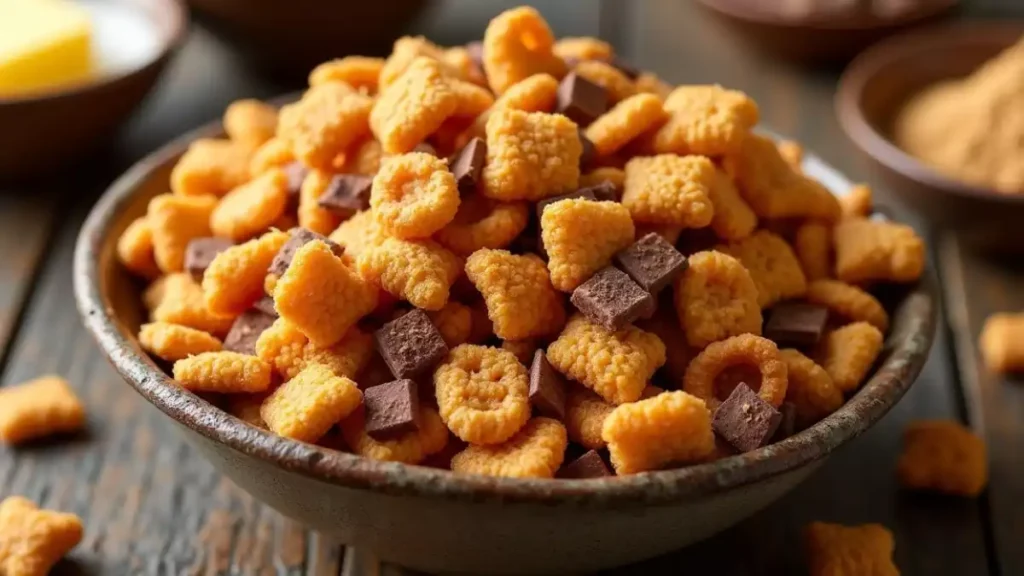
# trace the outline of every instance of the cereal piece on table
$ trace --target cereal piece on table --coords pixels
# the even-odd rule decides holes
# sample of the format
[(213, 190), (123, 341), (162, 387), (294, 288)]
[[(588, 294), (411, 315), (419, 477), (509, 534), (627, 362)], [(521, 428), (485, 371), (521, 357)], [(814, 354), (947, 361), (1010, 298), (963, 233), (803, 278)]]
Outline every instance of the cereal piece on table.
[(632, 326), (613, 332), (591, 322), (581, 315), (577, 315), (570, 319), (562, 333), (548, 348), (546, 357), (559, 372), (593, 390), (610, 403), (619, 404), (637, 401), (654, 372), (666, 362), (665, 346), (657, 336)]
[(687, 267), (687, 259), (659, 234), (651, 233), (641, 237), (629, 247), (615, 255), (615, 263), (630, 276), (641, 287), (652, 295), (656, 295), (673, 282)]
[(806, 293), (807, 281), (799, 262), (788, 243), (780, 237), (766, 230), (759, 230), (747, 238), (722, 246), (716, 247), (716, 250), (726, 253), (736, 258), (749, 272), (758, 291), (758, 303), (762, 308), (767, 308), (782, 300), (800, 297)]
[(910, 282), (917, 280), (923, 272), (925, 260), (924, 242), (910, 226), (892, 222), (861, 219), (845, 219), (836, 226), (833, 233), (836, 255), (836, 276), (839, 280), (853, 284), (881, 281)]
[[(256, 345), (263, 332), (271, 327), (277, 319), (276, 316), (268, 314), (255, 308), (242, 312), (235, 320), (223, 343), (223, 349), (230, 351), (250, 355), (256, 355)], [(263, 359), (269, 363), (274, 364), (267, 358)]]
[(238, 241), (246, 240), (268, 229), (284, 212), (288, 198), (287, 187), (287, 177), (281, 169), (272, 169), (253, 180), (233, 190), (223, 197), (211, 214), (210, 227), (215, 235)]
[(527, 226), (529, 219), (529, 208), (525, 202), (498, 202), (477, 194), (472, 194), (464, 197), (455, 218), (435, 235), (436, 240), (456, 254), (463, 256), (468, 256), (478, 250), (485, 248), (504, 248), (511, 244)]
[(339, 341), (357, 321), (375, 308), (377, 303), (377, 291), (346, 266), (331, 250), (325, 242), (311, 241), (300, 248), (295, 254), (289, 267), (277, 283), (274, 292), (275, 306), (280, 316), (295, 326), (317, 346), (328, 347)]
[(567, 383), (562, 376), (549, 363), (543, 350), (537, 349), (534, 353), (530, 366), (529, 397), (531, 404), (540, 414), (561, 420), (565, 420)]
[(494, 112), (501, 109), (513, 109), (528, 112), (551, 112), (556, 105), (559, 82), (549, 74), (540, 73), (529, 77), (517, 83), (511, 87), (497, 99), (490, 109), (479, 115), (465, 132), (463, 137), (479, 137), (484, 135), (487, 121)]
[(463, 304), (451, 300), (440, 310), (426, 313), (431, 321), (437, 328), (447, 346), (452, 348), (468, 341), (472, 331), (472, 314), (471, 309)]
[(32, 502), (22, 497), (12, 496), (0, 501), (0, 572), (6, 576), (43, 576), (81, 541), (83, 534), (83, 526), (80, 518), (73, 514), (40, 509)]
[(560, 79), (566, 73), (566, 66), (563, 60), (553, 53), (554, 37), (547, 23), (535, 8), (523, 6), (504, 11), (491, 20), (486, 29), (483, 40), (483, 67), (490, 87), (495, 94), (500, 95), (516, 83), (535, 74), (545, 73)]
[(829, 317), (828, 309), (819, 305), (794, 302), (784, 302), (772, 307), (771, 315), (763, 327), (763, 336), (782, 346), (795, 346), (809, 348), (817, 344), (823, 333)]
[(846, 526), (821, 522), (813, 522), (805, 528), (805, 542), (810, 576), (899, 576), (900, 572), (893, 562), (892, 557), (895, 544), (892, 533), (880, 524), (867, 524), (856, 526)]
[(744, 383), (740, 383), (720, 406), (715, 410), (712, 423), (714, 432), (724, 439), (740, 452), (752, 451), (769, 443), (781, 423), (782, 415), (776, 408), (764, 400)]
[(839, 198), (842, 214), (844, 218), (865, 218), (871, 214), (873, 210), (873, 193), (871, 187), (865, 184), (856, 184), (847, 193)]
[(233, 317), (213, 314), (207, 307), (203, 290), (199, 284), (187, 273), (177, 273), (166, 276), (160, 287), (159, 294), (149, 294), (156, 299), (150, 315), (151, 320), (183, 325), (210, 333), (216, 336), (221, 336), (227, 333), (233, 323)]
[(227, 397), (225, 410), (230, 414), (240, 420), (258, 428), (267, 429), (267, 426), (261, 415), (261, 407), (267, 396), (266, 394), (232, 394)]
[(555, 42), (552, 52), (564, 60), (568, 59), (583, 60), (610, 60), (614, 55), (614, 50), (609, 43), (594, 37), (564, 37)]
[(418, 464), (431, 455), (441, 452), (449, 443), (450, 434), (436, 410), (421, 404), (419, 408), (419, 426), (417, 430), (394, 439), (379, 441), (368, 435), (365, 430), (365, 409), (359, 406), (352, 414), (341, 422), (341, 431), (347, 445), (356, 453), (375, 460), (402, 462), (408, 464)]
[(714, 211), (710, 227), (719, 238), (729, 241), (742, 239), (750, 235), (756, 229), (758, 221), (757, 216), (740, 194), (732, 180), (724, 171), (716, 167), (714, 177), (711, 185), (708, 189), (708, 196), (711, 201)]
[(358, 174), (339, 174), (333, 176), (318, 200), (318, 205), (322, 208), (335, 213), (343, 218), (348, 218), (357, 212), (368, 209), (371, 194), (372, 178)]
[(433, 381), (440, 414), (447, 427), (462, 440), (475, 444), (501, 444), (513, 436), (530, 419), (530, 406), (528, 397), (529, 379), (526, 368), (509, 352), (499, 349), (468, 344), (455, 347), (435, 371)]
[(668, 121), (654, 133), (652, 143), (654, 150), (659, 153), (698, 154), (710, 156), (719, 156), (737, 153), (752, 128), (759, 121), (759, 111), (755, 102), (742, 92), (726, 89), (716, 85), (677, 86), (665, 99), (664, 108), (669, 114)]
[(919, 420), (910, 423), (904, 434), (904, 446), (897, 467), (898, 477), (901, 485), (906, 488), (931, 491), (954, 495), (973, 497), (978, 496), (985, 488), (988, 478), (986, 448), (982, 439), (957, 422), (938, 420)]
[(289, 143), (285, 140), (281, 138), (276, 137), (267, 141), (254, 152), (249, 163), (249, 177), (255, 177), (273, 168), (282, 168), (288, 165), (296, 162), (294, 154)]
[(582, 148), (575, 124), (564, 116), (539, 112), (526, 112), (510, 109), (501, 109), (492, 113), (486, 124), (486, 162), (481, 175), (481, 192), (486, 196), (502, 201), (525, 200), (534, 201), (573, 190), (577, 187), (580, 172), (579, 167)]
[(205, 272), (217, 255), (235, 245), (230, 239), (217, 237), (193, 238), (186, 246), (184, 261), (184, 270), (192, 275), (197, 282), (201, 282)]
[(818, 222), (806, 222), (797, 229), (793, 243), (793, 248), (806, 277), (810, 281), (828, 278), (831, 276), (831, 236), (832, 231), (830, 227)]
[(518, 340), (554, 334), (561, 329), (565, 321), (565, 313), (562, 296), (554, 289), (543, 261), (534, 255), (518, 256), (503, 250), (480, 249), (467, 259), (465, 269), (468, 278), (484, 297), (495, 335), (506, 340)]
[(801, 171), (804, 153), (804, 149), (800, 143), (792, 140), (781, 140), (776, 143), (777, 149), (783, 158), (794, 170)]
[(608, 157), (647, 131), (655, 128), (664, 122), (667, 116), (660, 99), (655, 95), (643, 93), (628, 97), (617, 104), (587, 127), (585, 131), (586, 138), (593, 143), (597, 156)]
[(217, 351), (198, 354), (176, 361), (173, 367), (173, 377), (183, 388), (195, 392), (238, 393), (252, 393), (265, 392), (270, 388), (272, 379), (272, 367), (258, 357), (227, 351)]
[(542, 241), (549, 258), (549, 267), (552, 285), (559, 291), (570, 292), (599, 270), (609, 264), (615, 254), (632, 243), (635, 233), (633, 221), (627, 209), (620, 204), (609, 202), (596, 202), (580, 199), (572, 199), (556, 202), (546, 207), (540, 220)]
[(814, 281), (809, 284), (805, 298), (808, 302), (826, 307), (833, 315), (849, 321), (862, 321), (870, 323), (883, 332), (888, 329), (889, 321), (888, 314), (882, 305), (874, 296), (860, 288), (839, 281), (826, 279)]
[(713, 451), (715, 443), (710, 411), (703, 400), (682, 391), (665, 392), (652, 398), (617, 406), (603, 422), (602, 436), (608, 446), (613, 467), (618, 475), (632, 474), (657, 469), (669, 464), (680, 464), (700, 461)]
[(409, 302), (418, 308), (435, 311), (443, 308), (448, 302), (450, 287), (461, 272), (462, 265), (459, 258), (431, 240), (410, 241), (389, 237), (379, 244), (365, 248), (357, 258), (357, 268), (362, 277), (393, 295)]
[(332, 184), (333, 177), (331, 173), (319, 170), (311, 170), (304, 180), (300, 190), (297, 214), (298, 222), (300, 226), (322, 235), (330, 234), (342, 221), (343, 217), (335, 212), (320, 205), (320, 199)]
[(836, 386), (845, 393), (854, 391), (859, 387), (881, 351), (883, 344), (883, 334), (878, 328), (866, 322), (856, 322), (842, 327), (828, 334), (825, 341), (821, 364), (832, 378)]
[(674, 87), (659, 78), (658, 76), (650, 72), (641, 72), (634, 81), (634, 85), (639, 93), (650, 93), (655, 95), (664, 101), (670, 94)]
[(676, 225), (689, 228), (701, 228), (710, 224), (715, 210), (707, 193), (713, 183), (715, 168), (709, 159), (701, 156), (679, 156), (668, 154), (655, 156), (633, 158), (626, 164), (624, 188), (622, 202), (629, 210), (635, 221)]
[(607, 95), (607, 101), (609, 105), (613, 105), (638, 93), (632, 79), (610, 63), (598, 60), (586, 60), (576, 64), (571, 73), (585, 79), (604, 90)]
[(269, 429), (278, 435), (305, 442), (315, 442), (325, 435), (330, 428), (349, 415), (360, 405), (363, 395), (355, 384), (348, 378), (336, 376), (327, 367), (317, 364), (311, 364), (282, 385), (267, 398), (261, 407), (261, 414)]
[(220, 340), (208, 333), (185, 326), (161, 322), (142, 324), (138, 336), (139, 341), (144, 350), (166, 361), (173, 362), (199, 353), (218, 351), (222, 349), (222, 344)]
[(441, 334), (423, 311), (415, 309), (384, 325), (374, 333), (378, 350), (394, 376), (399, 379), (415, 379), (429, 373), (447, 355), (449, 350)]
[(277, 135), (289, 143), (296, 158), (308, 166), (329, 171), (337, 155), (344, 153), (349, 147), (369, 133), (371, 112), (374, 102), (372, 98), (357, 92), (350, 86), (337, 82), (328, 82), (309, 89), (298, 102), (282, 107), (280, 112)]
[(693, 254), (688, 259), (688, 267), (675, 283), (675, 304), (678, 317), (690, 345), (699, 349), (713, 342), (744, 333), (760, 335), (762, 322), (761, 310), (758, 301), (758, 290), (749, 272), (737, 259), (718, 251), (706, 251)]
[(264, 280), (272, 263), (289, 236), (285, 233), (274, 229), (262, 236), (239, 245), (230, 247), (216, 256), (203, 275), (202, 285), (206, 307), (216, 315), (235, 316), (247, 310), (264, 295)]
[(442, 126), (445, 120), (455, 114), (460, 102), (460, 97), (440, 63), (427, 57), (417, 57), (396, 81), (382, 90), (375, 103), (369, 118), (372, 131), (386, 153), (399, 154), (410, 151)]
[(599, 396), (585, 387), (579, 385), (569, 384), (567, 389), (565, 421), (569, 438), (574, 442), (588, 449), (598, 450), (606, 447), (606, 443), (601, 435), (603, 424), (608, 415), (615, 409), (615, 405), (606, 402)]
[(609, 109), (608, 93), (604, 88), (576, 73), (571, 71), (560, 83), (558, 88), (555, 111), (567, 117), (579, 126), (585, 128)]
[(190, 144), (187, 151), (175, 164), (170, 177), (171, 190), (176, 196), (221, 196), (249, 180), (249, 165), (253, 150), (250, 146), (224, 139), (199, 139)]
[(479, 181), (486, 158), (486, 142), (481, 138), (475, 137), (462, 147), (451, 161), (449, 168), (455, 178), (458, 190), (462, 195), (474, 191)]
[(996, 373), (1024, 371), (1024, 314), (998, 313), (987, 317), (979, 338), (979, 348), (986, 367), (991, 371)]
[(566, 430), (562, 423), (549, 418), (538, 417), (531, 420), (503, 444), (482, 446), (471, 445), (453, 457), (451, 463), (452, 471), (458, 473), (506, 477), (529, 478), (553, 478), (563, 461), (565, 450), (568, 444)]
[(278, 114), (275, 107), (255, 99), (245, 99), (232, 102), (227, 108), (223, 117), (224, 130), (232, 141), (242, 143), (257, 148), (274, 137), (277, 128)]
[(653, 296), (631, 279), (628, 275), (616, 268), (609, 266), (597, 272), (573, 291), (570, 300), (577, 309), (591, 321), (611, 331), (620, 330), (640, 318), (648, 317), (654, 314), (656, 307), (656, 302)]
[(428, 238), (454, 219), (460, 203), (460, 197), (455, 177), (448, 171), (446, 162), (429, 154), (415, 152), (392, 157), (384, 161), (379, 172), (373, 179), (370, 203), (376, 222), (386, 234), (402, 239), (413, 239)]
[(375, 440), (391, 440), (419, 430), (419, 397), (416, 384), (413, 380), (403, 379), (367, 388), (362, 398), (365, 408), (365, 432)]
[(183, 270), (186, 247), (192, 239), (211, 235), (210, 216), (217, 204), (217, 198), (213, 196), (178, 196), (165, 194), (154, 197), (148, 205), (147, 219), (152, 230), (153, 253), (158, 267), (165, 273), (177, 272)]
[(24, 383), (0, 388), (0, 442), (13, 445), (56, 434), (75, 432), (84, 427), (86, 418), (84, 407), (67, 381), (60, 377), (51, 375), (41, 377)]
[(564, 464), (557, 473), (557, 477), (563, 479), (587, 479), (607, 477), (614, 475), (599, 453), (594, 450), (588, 450), (587, 452), (570, 462)]
[(385, 63), (385, 59), (362, 56), (348, 56), (343, 58), (331, 60), (318, 65), (309, 75), (308, 82), (310, 86), (315, 86), (329, 82), (342, 82), (356, 89), (364, 88), (372, 93), (377, 90), (378, 80)]
[(750, 387), (756, 389), (761, 398), (775, 407), (781, 406), (787, 392), (787, 366), (781, 357), (776, 344), (764, 338), (750, 334), (743, 334), (710, 344), (689, 363), (683, 382), (683, 390), (705, 401), (713, 411), (731, 391), (716, 385), (716, 378), (729, 368), (741, 366), (753, 368), (760, 374), (761, 380), (759, 384), (755, 382), (746, 382)]
[(142, 216), (132, 221), (118, 239), (116, 248), (119, 262), (131, 272), (146, 279), (154, 279), (160, 276), (160, 270), (157, 265), (154, 256), (152, 229), (146, 217)]
[(625, 173), (623, 169), (612, 167), (598, 167), (580, 176), (579, 185), (582, 188), (594, 187), (603, 183), (608, 182), (616, 189), (616, 198), (623, 188), (625, 180)]

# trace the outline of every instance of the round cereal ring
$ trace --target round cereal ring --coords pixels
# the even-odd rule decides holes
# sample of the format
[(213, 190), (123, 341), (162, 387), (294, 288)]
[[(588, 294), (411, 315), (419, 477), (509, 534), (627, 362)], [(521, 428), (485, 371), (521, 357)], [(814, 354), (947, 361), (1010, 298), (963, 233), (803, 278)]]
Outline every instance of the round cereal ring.
[(834, 384), (828, 373), (811, 359), (794, 349), (785, 349), (779, 352), (787, 367), (787, 383), (786, 400), (795, 405), (797, 425), (802, 428), (812, 425), (841, 407), (843, 403), (843, 394)]
[(414, 152), (389, 158), (384, 161), (372, 184), (370, 203), (376, 221), (384, 232), (401, 239), (427, 238), (442, 228), (454, 219), (460, 203), (460, 198), (455, 178), (447, 168), (446, 162), (428, 153)]
[(464, 441), (476, 444), (499, 444), (509, 439), (526, 423), (530, 416), (530, 407), (528, 399), (528, 375), (525, 368), (512, 353), (500, 349), (466, 344), (452, 349), (446, 359), (434, 372), (435, 391), (441, 417), (450, 430)]
[(723, 401), (719, 397), (722, 391), (717, 389), (716, 378), (726, 369), (736, 366), (748, 365), (757, 367), (761, 377), (760, 386), (755, 382), (746, 382), (750, 387), (758, 391), (762, 399), (776, 407), (780, 406), (786, 397), (788, 379), (786, 363), (781, 359), (777, 345), (770, 340), (750, 334), (742, 334), (709, 345), (690, 362), (684, 377), (683, 390), (704, 400), (713, 411)]
[(749, 272), (737, 259), (717, 251), (697, 252), (688, 258), (689, 266), (675, 283), (675, 304), (680, 323), (684, 329), (689, 344), (694, 347), (701, 348), (713, 342), (744, 333), (761, 334), (762, 319), (757, 289)]
[(568, 442), (565, 428), (559, 421), (548, 418), (538, 417), (526, 424), (519, 432), (506, 442), (495, 446), (470, 446), (452, 458), (451, 467), (454, 472), (509, 477), (529, 477), (552, 478), (562, 463)]

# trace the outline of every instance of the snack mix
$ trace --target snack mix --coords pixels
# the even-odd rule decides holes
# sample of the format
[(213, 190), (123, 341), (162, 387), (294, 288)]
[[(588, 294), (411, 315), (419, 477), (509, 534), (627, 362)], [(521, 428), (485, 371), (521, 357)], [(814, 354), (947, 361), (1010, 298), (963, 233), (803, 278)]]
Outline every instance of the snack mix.
[[(350, 56), (318, 66), (303, 97), (278, 110), (255, 101), (236, 102), (224, 116), (227, 138), (197, 141), (177, 164), (167, 194), (156, 197), (119, 240), (118, 255), (126, 269), (148, 284), (142, 299), (150, 318), (139, 330), (139, 343), (185, 388), (268, 433), (376, 459), (449, 468), (457, 474), (583, 479), (640, 473), (704, 462), (766, 446), (828, 417), (870, 377), (889, 327), (889, 314), (871, 291), (881, 283), (914, 283), (924, 271), (924, 244), (911, 228), (870, 214), (870, 190), (857, 189), (857, 206), (842, 202), (800, 169), (801, 147), (757, 135), (758, 105), (744, 93), (715, 86), (669, 86), (650, 73), (632, 70), (600, 39), (572, 38), (558, 41), (537, 10), (521, 6), (493, 18), (479, 47), (442, 48), (421, 37), (401, 37), (386, 60)], [(819, 525), (807, 532), (816, 574), (843, 574), (831, 566), (884, 566), (892, 554), (892, 537), (882, 529)], [(12, 442), (81, 423), (70, 400), (44, 405), (14, 395), (0, 410), (0, 437)], [(908, 486), (976, 494), (979, 478), (947, 479), (945, 465), (928, 461), (928, 428), (910, 434), (900, 474)]]

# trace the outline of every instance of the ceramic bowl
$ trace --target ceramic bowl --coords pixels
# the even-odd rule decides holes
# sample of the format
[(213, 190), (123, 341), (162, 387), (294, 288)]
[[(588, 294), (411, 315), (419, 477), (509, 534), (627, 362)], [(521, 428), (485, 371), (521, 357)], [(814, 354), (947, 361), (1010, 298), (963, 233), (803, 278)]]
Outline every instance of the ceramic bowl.
[(877, 45), (853, 61), (840, 80), (835, 106), (843, 130), (860, 151), (870, 170), (908, 206), (921, 213), (938, 229), (957, 231), (968, 243), (983, 249), (1024, 253), (1024, 195), (1006, 195), (983, 187), (960, 182), (940, 174), (900, 149), (889, 138), (894, 117), (910, 97), (927, 87), (943, 80), (965, 77), (1019, 39), (1024, 32), (1023, 23), (976, 23), (935, 28), (892, 38)]
[[(538, 480), (459, 475), (437, 469), (378, 461), (286, 439), (246, 424), (176, 385), (140, 348), (134, 334), (145, 315), (139, 300), (140, 286), (120, 267), (115, 254), (116, 239), (132, 220), (145, 212), (149, 198), (166, 190), (170, 169), (192, 139), (217, 135), (220, 126), (209, 126), (175, 141), (137, 164), (113, 185), (94, 208), (78, 237), (74, 263), (75, 294), (82, 318), (102, 350), (132, 388), (170, 417), (191, 444), (229, 478), (260, 500), (304, 524), (402, 566), (433, 572), (520, 573), (587, 571), (620, 565), (659, 555), (708, 537), (751, 515), (785, 494), (818, 468), (829, 454), (876, 423), (908, 390), (925, 361), (935, 331), (937, 296), (931, 277), (908, 289), (891, 310), (893, 327), (874, 376), (840, 410), (814, 426), (786, 440), (752, 452), (686, 468), (595, 480)], [(834, 190), (847, 190), (851, 182), (811, 155), (804, 168)]]

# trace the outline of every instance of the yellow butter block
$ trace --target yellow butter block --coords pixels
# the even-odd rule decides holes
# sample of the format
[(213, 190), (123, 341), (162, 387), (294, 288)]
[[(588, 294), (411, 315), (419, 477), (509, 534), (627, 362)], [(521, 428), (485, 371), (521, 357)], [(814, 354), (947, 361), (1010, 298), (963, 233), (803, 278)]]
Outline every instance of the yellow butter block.
[(91, 76), (93, 66), (91, 48), (91, 25), (88, 11), (66, 0), (0, 0), (0, 97), (42, 92), (56, 88), (82, 83)]

